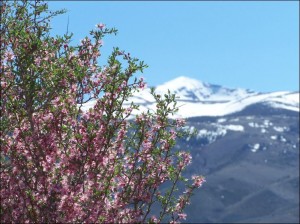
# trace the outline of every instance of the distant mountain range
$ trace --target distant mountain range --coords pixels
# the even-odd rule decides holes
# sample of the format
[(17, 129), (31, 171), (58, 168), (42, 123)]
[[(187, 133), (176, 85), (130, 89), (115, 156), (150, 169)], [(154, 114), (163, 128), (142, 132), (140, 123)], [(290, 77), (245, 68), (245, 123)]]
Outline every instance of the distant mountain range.
[[(219, 85), (210, 84), (186, 77), (182, 76), (158, 86), (155, 89), (157, 93), (164, 94), (169, 90), (178, 97), (177, 101), (179, 108), (179, 113), (175, 116), (187, 118), (189, 117), (210, 116), (223, 116), (242, 111), (243, 110), (248, 107), (256, 104), (260, 104), (277, 109), (282, 109), (299, 112), (299, 92), (279, 91), (281, 92), (262, 93), (240, 88), (234, 89), (223, 87)], [(153, 97), (150, 93), (150, 87), (144, 90), (136, 93), (131, 97), (127, 103), (134, 102), (140, 106), (140, 111), (135, 111), (135, 113), (149, 109), (155, 109), (155, 101)], [(92, 101), (86, 104), (82, 109), (85, 110), (92, 106), (95, 102)]]

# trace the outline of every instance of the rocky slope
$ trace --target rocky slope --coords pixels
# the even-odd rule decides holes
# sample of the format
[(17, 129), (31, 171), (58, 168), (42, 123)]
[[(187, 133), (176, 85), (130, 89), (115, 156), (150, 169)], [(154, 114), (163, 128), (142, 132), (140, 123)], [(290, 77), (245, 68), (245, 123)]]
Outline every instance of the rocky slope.
[(180, 141), (177, 148), (188, 149), (193, 154), (193, 162), (187, 171), (188, 175), (199, 173), (206, 176), (207, 182), (194, 196), (191, 205), (187, 210), (188, 217), (187, 222), (206, 223), (299, 223), (299, 114), (295, 112), (291, 114), (283, 110), (272, 113), (264, 110), (263, 115), (255, 114), (252, 108), (252, 115), (242, 113), (234, 115), (221, 117), (212, 119), (198, 118), (189, 119), (187, 124), (191, 130), (198, 129), (198, 134), (194, 137)]

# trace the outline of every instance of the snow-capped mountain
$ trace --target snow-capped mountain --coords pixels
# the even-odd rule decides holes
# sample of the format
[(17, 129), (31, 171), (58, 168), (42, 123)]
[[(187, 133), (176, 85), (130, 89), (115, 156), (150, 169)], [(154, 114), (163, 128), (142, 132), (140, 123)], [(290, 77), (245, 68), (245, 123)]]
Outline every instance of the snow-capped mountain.
[[(175, 93), (177, 97), (177, 105), (179, 106), (179, 110), (176, 116), (186, 118), (190, 117), (209, 116), (223, 116), (238, 112), (239, 112), (252, 105), (257, 104), (261, 104), (278, 109), (284, 109), (299, 112), (299, 92), (279, 91), (281, 92), (262, 93), (240, 88), (232, 89), (199, 81), (198, 80), (182, 76), (158, 86), (155, 89), (156, 93), (164, 95), (169, 89), (171, 93)], [(125, 104), (125, 106), (133, 102), (140, 105), (140, 111), (134, 111), (135, 114), (149, 109), (156, 110), (154, 97), (150, 93), (150, 88), (147, 88), (142, 91), (136, 92)], [(84, 106), (83, 110), (90, 108), (96, 102), (90, 102)]]
[(182, 76), (157, 87), (156, 91), (160, 93), (165, 93), (168, 89), (180, 97), (180, 101), (200, 102), (219, 103), (227, 102), (233, 99), (241, 99), (249, 95), (254, 94), (254, 92), (252, 91), (241, 89), (231, 89), (222, 87), (222, 86), (210, 84), (186, 77)]
[[(178, 101), (179, 111), (177, 116), (182, 117), (215, 116), (223, 116), (241, 111), (251, 105), (260, 103), (275, 108), (285, 109), (295, 111), (299, 111), (299, 92), (291, 92), (285, 91), (266, 93), (261, 93), (245, 89), (231, 89), (216, 85), (206, 83), (193, 79), (185, 77), (179, 77), (175, 79), (158, 86), (155, 88), (156, 92), (162, 94), (167, 93), (168, 89), (178, 97), (177, 103)], [(140, 110), (155, 109), (155, 103), (154, 99), (150, 93), (150, 89), (148, 88), (141, 92), (137, 93), (129, 100), (137, 103), (141, 105)]]

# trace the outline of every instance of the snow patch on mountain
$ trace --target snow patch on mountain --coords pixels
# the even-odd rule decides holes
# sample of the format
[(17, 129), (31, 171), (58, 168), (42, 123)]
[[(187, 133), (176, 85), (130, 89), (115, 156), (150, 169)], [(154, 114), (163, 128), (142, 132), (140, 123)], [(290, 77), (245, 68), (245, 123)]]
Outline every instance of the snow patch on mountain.
[(253, 152), (257, 152), (260, 148), (260, 144), (259, 143), (255, 143), (255, 144), (250, 146), (251, 148), (252, 153)]
[(235, 125), (232, 124), (224, 126), (227, 130), (236, 131), (244, 131), (244, 127), (241, 125)]
[[(239, 132), (243, 132), (244, 131), (244, 127), (241, 125), (236, 125), (232, 124), (222, 125), (219, 123), (213, 123), (211, 124), (211, 128), (210, 130), (206, 129), (202, 129), (198, 130), (196, 137), (197, 140), (206, 142), (206, 143), (210, 144), (214, 142), (218, 139), (225, 136), (228, 132), (229, 131)], [(196, 130), (195, 129), (193, 126), (186, 126), (185, 129), (192, 133)]]
[(273, 129), (278, 132), (282, 132), (287, 131), (290, 129), (287, 127), (280, 127), (274, 126)]

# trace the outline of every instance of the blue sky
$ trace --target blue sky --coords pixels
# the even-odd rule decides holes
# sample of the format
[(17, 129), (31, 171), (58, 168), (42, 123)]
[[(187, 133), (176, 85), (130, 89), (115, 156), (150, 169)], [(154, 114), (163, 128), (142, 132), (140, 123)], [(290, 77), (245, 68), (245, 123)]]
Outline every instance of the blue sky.
[(118, 2), (98, 1), (53, 1), (49, 3), (50, 9), (59, 9), (64, 8), (69, 11), (64, 15), (60, 15), (52, 21), (53, 33), (62, 34), (66, 32), (67, 22), (69, 16), (69, 31), (74, 33), (74, 45), (80, 42), (97, 23), (102, 22), (108, 27), (115, 27), (119, 31), (117, 36), (107, 36), (104, 40), (101, 63), (105, 62), (113, 47), (119, 47), (133, 56), (145, 61), (149, 66), (145, 71), (143, 75), (150, 86), (161, 84), (178, 76), (186, 76), (214, 84), (218, 84), (228, 87), (241, 87), (264, 92), (286, 90), (299, 91), (299, 3), (295, 1), (286, 2), (282, 1), (239, 1), (235, 2), (225, 1), (161, 1), (122, 1)]

